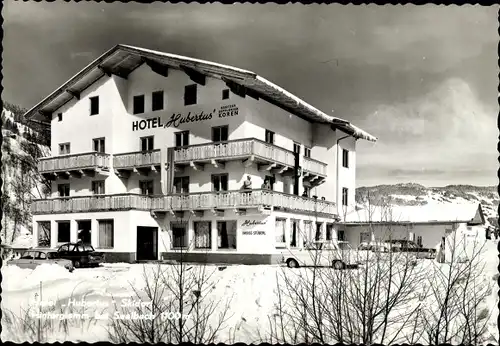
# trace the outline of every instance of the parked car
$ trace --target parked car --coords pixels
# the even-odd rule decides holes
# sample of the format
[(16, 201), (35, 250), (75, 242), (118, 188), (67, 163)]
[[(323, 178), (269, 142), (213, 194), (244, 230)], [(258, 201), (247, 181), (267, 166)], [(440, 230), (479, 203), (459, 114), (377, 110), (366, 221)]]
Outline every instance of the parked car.
[(414, 242), (410, 240), (400, 239), (394, 239), (387, 242), (391, 247), (393, 252), (405, 252), (414, 253), (417, 258), (421, 258), (434, 259), (436, 256), (436, 249), (432, 248), (425, 248), (418, 245)]
[(391, 248), (390, 244), (384, 243), (371, 242), (369, 243), (363, 242), (358, 246), (358, 250), (361, 251), (383, 252), (389, 252)]
[(56, 250), (50, 249), (31, 249), (26, 251), (22, 254), (20, 258), (16, 259), (12, 259), (6, 263), (9, 265), (15, 265), (21, 268), (35, 269), (36, 266), (43, 264), (56, 264), (62, 266), (67, 269), (71, 272), (73, 272), (74, 268), (72, 261), (66, 259), (58, 258)]
[(60, 246), (57, 250), (57, 256), (72, 261), (74, 268), (87, 267), (96, 267), (100, 265), (104, 260), (104, 254), (100, 252), (96, 252), (93, 247), (89, 244), (77, 243), (67, 243)]
[(355, 252), (347, 241), (315, 241), (306, 244), (303, 249), (288, 249), (282, 252), (282, 262), (291, 268), (296, 268), (302, 266), (331, 266), (336, 269), (342, 269), (348, 266), (346, 265), (358, 264), (355, 260), (357, 256), (352, 256)]
[(391, 259), (396, 261), (400, 263), (404, 263), (408, 260), (411, 265), (417, 265), (417, 256), (413, 254), (409, 253), (404, 253), (400, 251), (394, 251), (393, 247), (390, 243), (384, 242), (362, 242), (358, 247), (358, 258), (362, 260), (364, 264), (368, 262), (373, 262), (377, 260), (388, 261)]

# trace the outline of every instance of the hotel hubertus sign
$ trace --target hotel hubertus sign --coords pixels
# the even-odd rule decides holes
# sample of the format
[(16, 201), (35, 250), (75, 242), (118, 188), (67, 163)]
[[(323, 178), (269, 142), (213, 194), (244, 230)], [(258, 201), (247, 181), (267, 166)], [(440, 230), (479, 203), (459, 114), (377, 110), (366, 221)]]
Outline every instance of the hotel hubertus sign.
[(159, 117), (145, 119), (132, 122), (132, 130), (136, 131), (154, 128), (166, 128), (173, 127), (178, 128), (182, 124), (202, 122), (209, 120), (217, 116), (220, 118), (232, 117), (238, 115), (238, 108), (235, 104), (223, 106), (218, 110), (216, 109), (208, 113), (204, 111), (197, 113), (188, 112), (187, 114), (177, 113), (172, 114), (170, 118), (165, 122)]

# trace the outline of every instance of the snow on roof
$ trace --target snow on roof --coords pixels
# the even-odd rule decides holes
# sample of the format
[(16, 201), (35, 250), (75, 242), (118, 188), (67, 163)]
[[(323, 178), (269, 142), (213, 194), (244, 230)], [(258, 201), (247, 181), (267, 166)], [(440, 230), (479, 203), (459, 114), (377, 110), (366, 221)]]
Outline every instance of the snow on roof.
[(482, 205), (475, 203), (454, 204), (434, 203), (421, 206), (392, 206), (390, 207), (372, 206), (353, 211), (346, 215), (345, 223), (363, 223), (372, 222), (379, 223), (390, 222), (413, 223), (451, 222), (466, 222), (483, 223), (485, 222), (481, 206)]
[(346, 120), (328, 115), (287, 91), (253, 72), (235, 67), (198, 59), (148, 49), (132, 46), (119, 44), (106, 52), (85, 67), (79, 72), (27, 112), (24, 116), (37, 120), (37, 114), (41, 114), (48, 120), (47, 114), (52, 113), (100, 78), (106, 74), (111, 73), (125, 77), (148, 59), (173, 68), (179, 68), (179, 65), (184, 65), (202, 74), (208, 74), (212, 77), (235, 82), (249, 89), (261, 93), (271, 99), (282, 107), (292, 110), (297, 115), (303, 117), (313, 122), (321, 122), (329, 124), (347, 133), (353, 137), (375, 142), (378, 138), (355, 126)]

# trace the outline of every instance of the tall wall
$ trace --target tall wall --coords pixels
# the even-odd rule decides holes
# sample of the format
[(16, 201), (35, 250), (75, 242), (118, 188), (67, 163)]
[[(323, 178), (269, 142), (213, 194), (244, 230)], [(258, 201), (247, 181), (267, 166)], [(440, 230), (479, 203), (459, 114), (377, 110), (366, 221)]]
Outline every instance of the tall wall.
[[(342, 204), (341, 187), (349, 187), (349, 200), (354, 202), (355, 178), (355, 140), (351, 137), (340, 142), (339, 147), (350, 149), (350, 165), (348, 169), (341, 167), (341, 161), (337, 161), (337, 153), (341, 153), (336, 145), (336, 140), (344, 135), (341, 131), (333, 131), (329, 125), (312, 123), (289, 113), (261, 99), (243, 98), (229, 92), (229, 99), (222, 100), (222, 90), (228, 89), (223, 81), (207, 77), (205, 86), (198, 85), (197, 104), (184, 106), (184, 87), (195, 83), (182, 71), (169, 69), (167, 78), (154, 72), (145, 64), (135, 70), (125, 79), (115, 76), (102, 78), (83, 92), (79, 101), (73, 100), (54, 113), (52, 121), (52, 148), (54, 155), (58, 155), (58, 143), (71, 142), (71, 153), (92, 152), (92, 139), (102, 137), (106, 139), (106, 153), (114, 154), (141, 151), (140, 137), (154, 136), (154, 149), (174, 146), (175, 131), (190, 131), (189, 145), (211, 142), (211, 127), (229, 125), (229, 140), (253, 137), (265, 141), (265, 129), (275, 132), (275, 144), (291, 151), (295, 142), (300, 143), (302, 156), (306, 147), (311, 148), (311, 158), (327, 163), (327, 182), (312, 190), (312, 194)], [(187, 169), (183, 175), (191, 174), (190, 190), (194, 192), (211, 191), (210, 174), (229, 172), (229, 189), (239, 189), (246, 175), (251, 175), (255, 187), (260, 187), (267, 173), (259, 172), (254, 166), (247, 168), (235, 162), (227, 165), (225, 170), (206, 166), (206, 171), (198, 172)], [(112, 171), (105, 181), (106, 194), (139, 192), (138, 180), (143, 178), (119, 179)], [(87, 195), (91, 193), (91, 178), (70, 179), (71, 195)], [(276, 175), (275, 190), (289, 193), (293, 191), (293, 180)], [(164, 110), (152, 111), (152, 92), (164, 91)], [(145, 95), (145, 113), (133, 115), (133, 98), (138, 95)], [(204, 112), (203, 120), (180, 124), (172, 121), (172, 117), (200, 114)], [(90, 116), (90, 97), (99, 95), (99, 114)], [(238, 108), (231, 116), (220, 116), (218, 111), (227, 106)], [(57, 184), (65, 181), (53, 183), (53, 196), (57, 196)], [(155, 178), (155, 191), (160, 191), (158, 178)], [(141, 130), (138, 123), (146, 124), (149, 118), (149, 125)], [(59, 122), (56, 115), (63, 112), (63, 121)], [(337, 194), (337, 175), (340, 190)], [(303, 192), (300, 185), (299, 193)]]

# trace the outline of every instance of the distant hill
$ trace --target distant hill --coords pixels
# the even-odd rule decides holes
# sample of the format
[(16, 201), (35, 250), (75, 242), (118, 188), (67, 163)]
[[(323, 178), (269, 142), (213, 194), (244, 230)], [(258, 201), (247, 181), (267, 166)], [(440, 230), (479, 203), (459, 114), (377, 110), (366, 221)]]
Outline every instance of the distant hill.
[(410, 206), (426, 205), (430, 202), (447, 203), (453, 204), (460, 203), (481, 203), (484, 212), (489, 222), (493, 225), (498, 226), (498, 206), (500, 202), (500, 198), (497, 191), (497, 186), (489, 186), (483, 187), (468, 185), (450, 185), (443, 187), (426, 187), (422, 185), (413, 183), (404, 183), (406, 184), (383, 185), (368, 187), (360, 187), (356, 189), (356, 201), (360, 203), (369, 196), (372, 204), (377, 205), (388, 202), (393, 205)]

